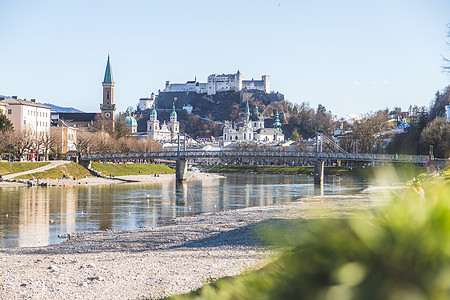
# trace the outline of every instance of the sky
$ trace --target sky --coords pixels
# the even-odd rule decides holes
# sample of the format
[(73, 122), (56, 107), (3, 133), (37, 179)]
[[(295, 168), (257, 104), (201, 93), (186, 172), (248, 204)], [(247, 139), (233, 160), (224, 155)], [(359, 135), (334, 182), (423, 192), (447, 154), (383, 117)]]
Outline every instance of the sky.
[(271, 75), (271, 90), (285, 94), (286, 100), (299, 104), (307, 100), (312, 108), (322, 104), (335, 115), (363, 114), (397, 106), (407, 110), (410, 104), (428, 106), (436, 93), (450, 84), (450, 76), (442, 73), (443, 56), (450, 57), (450, 37), (447, 37), (450, 20), (450, 0), (346, 0), (286, 1), (282, 0), (174, 1), (54, 0), (31, 1), (11, 0), (0, 0), (0, 95), (17, 96), (58, 105), (74, 107), (87, 112), (99, 112), (102, 99), (102, 82), (109, 52), (115, 85), (115, 102), (120, 112), (131, 106), (135, 107), (139, 99), (164, 89), (165, 81), (180, 83), (195, 79), (203, 83), (210, 74), (234, 73), (239, 69), (245, 79), (260, 79), (263, 74)]

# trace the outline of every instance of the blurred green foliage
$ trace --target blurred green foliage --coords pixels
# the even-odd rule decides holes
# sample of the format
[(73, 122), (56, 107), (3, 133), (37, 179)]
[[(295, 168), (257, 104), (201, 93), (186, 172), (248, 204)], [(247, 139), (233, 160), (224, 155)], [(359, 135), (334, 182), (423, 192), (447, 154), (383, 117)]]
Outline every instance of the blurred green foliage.
[(260, 233), (263, 238), (284, 249), (283, 255), (261, 269), (234, 277), (223, 278), (185, 295), (175, 296), (171, 299), (376, 299), (450, 299), (450, 182), (442, 176), (437, 180), (430, 180), (421, 185), (411, 187), (396, 195), (389, 205), (346, 219), (285, 220), (274, 225), (262, 226)]

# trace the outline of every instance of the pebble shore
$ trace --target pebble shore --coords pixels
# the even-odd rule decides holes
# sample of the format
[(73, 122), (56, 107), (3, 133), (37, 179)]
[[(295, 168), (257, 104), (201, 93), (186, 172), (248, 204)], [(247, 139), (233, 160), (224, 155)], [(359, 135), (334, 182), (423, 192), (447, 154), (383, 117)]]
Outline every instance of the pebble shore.
[[(111, 177), (92, 177), (73, 179), (45, 179), (33, 180), (33, 185), (46, 184), (46, 186), (62, 186), (66, 187), (84, 185), (88, 186), (105, 185), (117, 184), (138, 183), (153, 183), (175, 181), (175, 174), (158, 174), (157, 176), (151, 175), (130, 175)], [(216, 174), (193, 172), (188, 172), (187, 180), (208, 180), (212, 179), (223, 178), (223, 176)], [(27, 188), (29, 180), (12, 180), (0, 182), (0, 188)]]
[(265, 220), (301, 218), (311, 218), (349, 215), (356, 211), (370, 209), (380, 204), (367, 194), (349, 196), (324, 196), (314, 197), (283, 205), (249, 208), (174, 219), (171, 223), (163, 226), (132, 231), (106, 231), (90, 232), (73, 235), (61, 244), (43, 247), (0, 249), (0, 299), (140, 299), (144, 298), (155, 299), (170, 295), (188, 292), (216, 278), (237, 274), (260, 267), (267, 263), (277, 250), (261, 246), (253, 229)]

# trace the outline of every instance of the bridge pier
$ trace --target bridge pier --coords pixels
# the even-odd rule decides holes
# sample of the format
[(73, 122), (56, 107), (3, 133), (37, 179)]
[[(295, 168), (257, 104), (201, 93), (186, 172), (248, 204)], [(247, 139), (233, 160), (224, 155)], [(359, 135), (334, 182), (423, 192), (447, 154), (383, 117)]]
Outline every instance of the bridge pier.
[(179, 182), (185, 181), (187, 178), (187, 159), (183, 158), (179, 158), (176, 162), (176, 181)]
[(314, 184), (323, 184), (324, 176), (324, 160), (316, 159), (314, 165)]
[(82, 166), (89, 170), (91, 169), (92, 161), (88, 160), (84, 161), (86, 160), (81, 160), (80, 158), (79, 162)]

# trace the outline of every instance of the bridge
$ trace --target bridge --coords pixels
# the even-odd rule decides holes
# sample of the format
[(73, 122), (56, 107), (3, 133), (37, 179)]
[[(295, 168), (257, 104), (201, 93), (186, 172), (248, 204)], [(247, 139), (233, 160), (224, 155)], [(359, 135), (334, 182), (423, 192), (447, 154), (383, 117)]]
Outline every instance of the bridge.
[(163, 159), (176, 160), (176, 177), (178, 181), (186, 180), (187, 160), (192, 159), (245, 159), (249, 160), (258, 159), (282, 159), (299, 160), (303, 159), (315, 161), (314, 170), (314, 183), (323, 183), (324, 160), (341, 161), (376, 162), (391, 163), (426, 164), (429, 160), (429, 156), (419, 155), (375, 154), (360, 153), (308, 151), (260, 150), (226, 150), (216, 151), (194, 150), (179, 150), (172, 151), (150, 152), (122, 153), (83, 153), (80, 158), (86, 164), (90, 164), (91, 161), (116, 161), (156, 159)]

